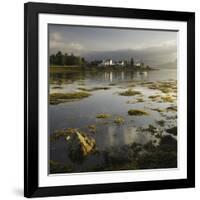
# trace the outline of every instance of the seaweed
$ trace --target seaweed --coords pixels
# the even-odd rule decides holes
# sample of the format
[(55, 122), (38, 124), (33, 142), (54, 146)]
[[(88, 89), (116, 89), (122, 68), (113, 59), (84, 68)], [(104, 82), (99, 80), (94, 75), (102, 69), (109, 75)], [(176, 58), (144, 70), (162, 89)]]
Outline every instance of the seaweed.
[(162, 102), (167, 102), (171, 103), (175, 100), (171, 97), (173, 96), (167, 95), (166, 96), (162, 96), (161, 99), (164, 101)]
[(96, 125), (88, 125), (88, 128), (90, 132), (95, 133), (96, 133)]
[(177, 106), (170, 106), (165, 109), (169, 112), (171, 111), (172, 112), (176, 112), (177, 110)]
[(163, 127), (165, 125), (165, 121), (163, 120), (159, 120), (155, 122), (157, 123), (157, 124)]
[(64, 87), (60, 86), (56, 86), (52, 87), (52, 89), (62, 89)]
[(177, 134), (177, 126), (173, 127), (168, 129), (166, 129), (166, 133), (167, 132), (171, 134), (176, 136)]
[(123, 117), (116, 117), (114, 121), (114, 123), (119, 125), (124, 124), (125, 121)]
[(112, 116), (109, 114), (105, 113), (101, 113), (97, 115), (96, 114), (96, 118), (103, 119), (110, 118)]
[(139, 95), (142, 93), (138, 91), (134, 91), (130, 89), (123, 92), (120, 92), (119, 95), (124, 96), (132, 96)]
[(152, 108), (153, 111), (162, 112), (164, 112), (164, 110), (159, 108)]
[(148, 115), (149, 114), (145, 111), (137, 109), (132, 109), (128, 111), (128, 114), (131, 115), (140, 116), (144, 115)]
[(54, 93), (50, 94), (50, 104), (53, 105), (58, 104), (64, 102), (75, 100), (78, 100), (89, 97), (92, 94), (85, 92), (75, 92), (71, 93)]
[(109, 87), (98, 87), (88, 88), (80, 87), (77, 89), (84, 91), (90, 92), (100, 90), (107, 90), (111, 88)]

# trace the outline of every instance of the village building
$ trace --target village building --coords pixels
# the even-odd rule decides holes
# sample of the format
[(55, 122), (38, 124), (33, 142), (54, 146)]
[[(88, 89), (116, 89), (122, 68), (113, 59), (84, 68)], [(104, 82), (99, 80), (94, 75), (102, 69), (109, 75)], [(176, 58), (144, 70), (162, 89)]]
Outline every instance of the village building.
[(124, 66), (125, 62), (124, 64), (124, 61), (120, 60), (121, 61), (114, 61), (111, 59), (106, 59), (102, 60), (101, 64), (100, 62), (98, 66)]
[(113, 65), (113, 61), (110, 59), (105, 59), (107, 60), (102, 60), (101, 64), (100, 62), (99, 65), (100, 66), (109, 66)]

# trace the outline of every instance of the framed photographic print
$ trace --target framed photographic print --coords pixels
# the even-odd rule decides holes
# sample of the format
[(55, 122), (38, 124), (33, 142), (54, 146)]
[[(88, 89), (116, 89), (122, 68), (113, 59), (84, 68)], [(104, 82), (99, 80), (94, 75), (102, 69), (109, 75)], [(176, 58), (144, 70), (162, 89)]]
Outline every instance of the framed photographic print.
[(134, 191), (162, 189), (194, 187), (195, 183), (195, 13), (185, 12), (150, 10), (69, 5), (36, 3), (25, 3), (25, 44), (24, 48), (25, 56), (25, 154), (24, 192), (26, 197), (33, 197)]

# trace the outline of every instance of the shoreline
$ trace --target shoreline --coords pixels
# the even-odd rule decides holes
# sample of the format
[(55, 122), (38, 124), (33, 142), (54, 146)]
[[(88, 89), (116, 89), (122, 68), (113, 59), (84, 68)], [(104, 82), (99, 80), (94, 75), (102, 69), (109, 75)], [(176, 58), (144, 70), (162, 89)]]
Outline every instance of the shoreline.
[(91, 66), (60, 66), (56, 65), (58, 66), (49, 66), (50, 70), (50, 72), (51, 72), (58, 70), (63, 71), (61, 70), (66, 71), (74, 71), (72, 70), (76, 71), (78, 70), (85, 71), (157, 71), (161, 69), (153, 68), (141, 68), (143, 69), (132, 67), (124, 67), (114, 66), (110, 67), (110, 66), (105, 67)]

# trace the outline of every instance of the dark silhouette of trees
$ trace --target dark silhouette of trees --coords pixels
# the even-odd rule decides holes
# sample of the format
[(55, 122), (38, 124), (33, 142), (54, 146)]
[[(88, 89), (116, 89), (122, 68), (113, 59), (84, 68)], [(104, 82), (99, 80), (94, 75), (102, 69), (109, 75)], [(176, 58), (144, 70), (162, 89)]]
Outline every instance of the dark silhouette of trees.
[(134, 60), (135, 59), (131, 58), (130, 65), (133, 66), (134, 66)]
[(80, 66), (85, 64), (86, 62), (84, 58), (79, 56), (75, 56), (74, 54), (69, 54), (65, 53), (64, 55), (61, 51), (59, 51), (55, 54), (50, 55), (50, 65), (57, 65), (61, 66), (68, 65), (76, 65)]

